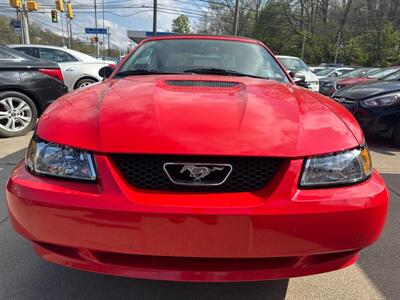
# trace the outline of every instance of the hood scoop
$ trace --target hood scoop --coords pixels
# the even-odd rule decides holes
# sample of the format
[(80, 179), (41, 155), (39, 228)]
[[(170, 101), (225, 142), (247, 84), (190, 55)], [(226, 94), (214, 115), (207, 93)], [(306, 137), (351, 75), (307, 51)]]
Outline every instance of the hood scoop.
[(206, 80), (196, 80), (190, 79), (192, 80), (182, 79), (170, 79), (162, 82), (160, 85), (167, 89), (180, 90), (220, 90), (224, 91), (229, 90), (238, 90), (242, 88), (243, 84), (239, 82), (228, 81)]

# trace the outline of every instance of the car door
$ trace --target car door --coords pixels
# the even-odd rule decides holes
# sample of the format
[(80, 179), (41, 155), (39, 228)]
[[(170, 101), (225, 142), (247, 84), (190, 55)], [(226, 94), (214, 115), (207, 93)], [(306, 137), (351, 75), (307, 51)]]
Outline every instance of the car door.
[(76, 59), (75, 57), (64, 51), (58, 49), (46, 48), (39, 48), (40, 56), (41, 59), (49, 60), (58, 63), (60, 67), (63, 74), (64, 79), (64, 83), (68, 86), (68, 90), (71, 91), (73, 90), (75, 82), (77, 81), (80, 75), (81, 66), (81, 62)]

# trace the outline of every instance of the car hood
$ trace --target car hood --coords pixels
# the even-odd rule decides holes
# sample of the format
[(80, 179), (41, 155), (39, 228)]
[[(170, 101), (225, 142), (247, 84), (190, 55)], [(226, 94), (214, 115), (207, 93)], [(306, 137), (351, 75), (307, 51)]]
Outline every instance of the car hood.
[[(361, 131), (352, 115), (334, 101), (291, 84), (285, 84), (274, 81), (240, 77), (189, 75), (185, 76), (173, 75), (159, 76), (148, 75), (114, 79), (73, 92), (61, 98), (49, 107), (42, 116), (37, 127), (37, 135), (44, 140), (103, 153), (148, 153), (214, 155), (246, 155), (294, 157), (333, 152), (357, 146), (363, 139)], [(201, 86), (212, 82), (212, 87), (193, 87), (193, 81), (200, 81)], [(235, 87), (223, 87), (234, 83)]]
[(348, 78), (337, 81), (337, 84), (344, 85), (357, 84), (355, 83), (368, 82), (373, 81), (375, 80), (367, 77), (357, 77), (355, 78)]
[(339, 90), (335, 93), (334, 97), (341, 97), (354, 100), (360, 100), (392, 92), (400, 91), (400, 81), (396, 80), (392, 81), (387, 81), (379, 80), (377, 81), (370, 81), (361, 83), (356, 85), (352, 85)]

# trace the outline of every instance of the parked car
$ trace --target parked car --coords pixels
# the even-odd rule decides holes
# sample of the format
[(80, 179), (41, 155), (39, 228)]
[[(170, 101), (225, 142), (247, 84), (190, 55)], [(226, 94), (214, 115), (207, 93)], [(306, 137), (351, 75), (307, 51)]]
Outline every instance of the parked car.
[(355, 84), (363, 82), (373, 81), (381, 79), (394, 73), (400, 70), (400, 67), (396, 66), (394, 67), (389, 67), (381, 69), (378, 70), (371, 73), (369, 73), (364, 76), (352, 78), (348, 78), (337, 81), (336, 86), (337, 89), (340, 89), (346, 86)]
[(118, 64), (119, 60), (119, 58), (112, 57), (106, 56), (92, 56), (98, 60), (102, 61), (113, 62), (115, 65)]
[(114, 61), (100, 61), (93, 57), (77, 51), (70, 49), (59, 47), (43, 45), (34, 45), (8, 45), (11, 47), (34, 57), (55, 62), (59, 64), (63, 73), (65, 83), (68, 87), (69, 91), (79, 88), (85, 87), (94, 83), (101, 81), (102, 79), (98, 74), (100, 69), (107, 65), (115, 65)]
[(67, 92), (67, 87), (64, 85), (62, 73), (59, 66), (54, 63), (37, 59), (14, 50), (0, 44), (0, 137), (12, 137), (25, 134), (35, 126), (37, 119), (47, 106), (59, 97)]
[(309, 66), (309, 70), (315, 74), (316, 73), (327, 68), (328, 67), (320, 66)]
[(296, 72), (296, 73), (304, 75), (305, 78), (303, 86), (315, 92), (319, 92), (319, 86), (318, 79), (314, 73), (310, 71), (308, 67), (304, 62), (304, 61), (297, 57), (289, 56), (277, 55), (276, 57), (289, 72)]
[[(324, 96), (297, 86), (263, 43), (252, 39), (222, 36), (173, 35), (147, 39), (141, 42), (109, 78), (101, 83), (64, 96), (46, 110), (46, 117), (40, 119), (28, 149), (25, 162), (18, 163), (7, 184), (7, 201), (12, 225), (19, 233), (32, 242), (37, 253), (46, 260), (66, 266), (106, 274), (162, 280), (201, 281), (240, 281), (263, 280), (307, 275), (335, 270), (351, 265), (357, 260), (360, 251), (378, 239), (384, 226), (388, 202), (388, 194), (384, 181), (372, 167), (370, 156), (360, 127), (347, 110)], [(106, 66), (102, 74), (110, 76), (111, 68)]]
[(370, 82), (365, 82), (348, 86), (337, 91), (333, 96), (334, 99), (348, 109), (356, 118), (364, 131), (368, 135), (385, 137), (391, 139), (396, 145), (400, 147), (400, 71), (395, 74), (389, 76), (389, 80), (382, 80)]
[(330, 77), (338, 77), (342, 76), (351, 71), (355, 69), (354, 67), (329, 67), (327, 68), (319, 71), (315, 74), (319, 80), (320, 79)]
[(378, 70), (378, 68), (358, 68), (343, 75), (338, 77), (331, 77), (321, 78), (319, 81), (320, 86), (319, 91), (322, 94), (329, 96), (333, 95), (336, 92), (337, 88), (337, 82), (350, 78), (356, 78), (364, 76), (368, 76), (368, 74), (370, 74)]

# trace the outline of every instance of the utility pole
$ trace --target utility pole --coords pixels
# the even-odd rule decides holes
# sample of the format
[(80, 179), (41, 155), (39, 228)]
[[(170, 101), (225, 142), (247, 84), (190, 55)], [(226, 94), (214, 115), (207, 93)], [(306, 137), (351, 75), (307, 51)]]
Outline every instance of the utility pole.
[(72, 33), (71, 21), (72, 20), (68, 19), (67, 24), (67, 28), (69, 33), (68, 36), (69, 37), (68, 42), (68, 48), (71, 49)]
[(304, 30), (303, 41), (302, 46), (301, 59), (305, 58), (304, 57), (305, 44), (306, 42), (307, 29)]
[(337, 62), (338, 53), (339, 49), (341, 34), (340, 30), (338, 36), (338, 37), (336, 50), (334, 63), (336, 64)]
[[(96, 31), (98, 27), (97, 18), (97, 2), (98, 1), (94, 0), (94, 4), (95, 18), (95, 25)], [(97, 52), (97, 56), (99, 56), (100, 55), (98, 38), (98, 34), (96, 32), (95, 37), (96, 35)]]
[(63, 48), (65, 46), (64, 39), (64, 33), (63, 18), (63, 13), (60, 14), (61, 24), (62, 34), (61, 39)]
[[(20, 13), (17, 7), (16, 10), (16, 17), (19, 22), (21, 22)], [(22, 25), (21, 27), (21, 31), (19, 36), (20, 42), (22, 45), (23, 43), (23, 38), (22, 29)]]
[(22, 2), (21, 22), (22, 33), (23, 39), (23, 43), (26, 44), (30, 44), (29, 26), (28, 22), (28, 18), (26, 6), (25, 0), (24, 2)]
[(238, 29), (239, 13), (239, 0), (236, 0), (235, 7), (234, 24), (234, 36), (237, 36), (238, 34)]
[(153, 7), (153, 36), (155, 37), (157, 34), (157, 0), (154, 0)]
[(111, 56), (110, 41), (110, 37), (111, 33), (110, 32), (110, 27), (107, 27), (107, 31), (108, 45), (108, 54), (109, 58)]

